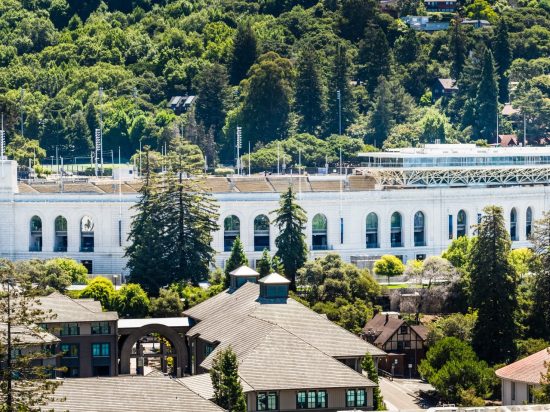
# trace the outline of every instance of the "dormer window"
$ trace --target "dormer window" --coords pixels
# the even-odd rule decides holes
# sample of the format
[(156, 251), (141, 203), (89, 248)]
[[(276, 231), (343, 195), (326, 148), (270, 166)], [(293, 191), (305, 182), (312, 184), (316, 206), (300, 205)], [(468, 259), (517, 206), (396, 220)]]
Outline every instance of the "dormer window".
[(247, 266), (242, 266), (230, 272), (230, 289), (233, 291), (239, 288), (247, 282), (254, 283), (258, 283), (259, 273)]
[(259, 280), (260, 286), (260, 298), (265, 299), (271, 299), (282, 300), (286, 301), (288, 296), (290, 281), (277, 273), (273, 273)]

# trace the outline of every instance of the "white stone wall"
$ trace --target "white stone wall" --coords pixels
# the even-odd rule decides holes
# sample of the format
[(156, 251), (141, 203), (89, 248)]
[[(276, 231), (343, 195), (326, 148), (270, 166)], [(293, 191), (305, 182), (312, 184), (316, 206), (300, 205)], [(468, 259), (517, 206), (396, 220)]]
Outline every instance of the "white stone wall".
[[(519, 240), (512, 246), (521, 247), (529, 245), (525, 232), (526, 210), (531, 206), (534, 220), (540, 218), (543, 211), (550, 210), (550, 188), (545, 186), (496, 188), (440, 188), (366, 191), (362, 192), (306, 192), (298, 195), (300, 204), (307, 211), (308, 221), (306, 230), (308, 246), (312, 244), (311, 221), (316, 213), (324, 213), (328, 221), (328, 249), (340, 253), (347, 261), (352, 256), (378, 256), (388, 253), (403, 256), (404, 260), (413, 259), (419, 254), (432, 255), (441, 253), (449, 244), (448, 233), (448, 215), (453, 214), (453, 233), (456, 238), (458, 210), (466, 211), (469, 226), (477, 223), (477, 216), (485, 206), (494, 204), (503, 207), (508, 226), (511, 208), (517, 209)], [(133, 211), (129, 209), (137, 200), (137, 195), (123, 195), (121, 200), (118, 195), (84, 194), (24, 194), (0, 193), (0, 256), (12, 259), (47, 258), (58, 256), (66, 256), (79, 260), (92, 260), (94, 273), (115, 274), (124, 272), (125, 261), (123, 257)], [(218, 252), (216, 259), (218, 265), (222, 265), (229, 253), (223, 252), (223, 220), (232, 213), (240, 218), (241, 230), (240, 235), (251, 264), (261, 256), (261, 252), (254, 252), (254, 218), (261, 213), (273, 218), (269, 213), (278, 207), (279, 193), (225, 193), (214, 196), (219, 200), (219, 224), (221, 229), (214, 234), (213, 246)], [(80, 252), (80, 221), (87, 214), (95, 222), (95, 251), (91, 253)], [(62, 214), (68, 221), (68, 249), (66, 253), (53, 253), (55, 217)], [(29, 221), (35, 214), (42, 219), (43, 235), (43, 252), (29, 252)], [(370, 212), (378, 214), (380, 249), (366, 249), (365, 219)], [(402, 214), (403, 248), (390, 248), (390, 217), (396, 211)], [(426, 247), (414, 247), (413, 217), (417, 211), (423, 211), (425, 218), (425, 233)], [(275, 250), (274, 241), (278, 230), (271, 225), (270, 234), (271, 251)], [(344, 243), (340, 242), (340, 216), (344, 219)], [(118, 219), (122, 220), (122, 247), (119, 246)], [(328, 251), (311, 251), (312, 256), (324, 255)], [(468, 233), (474, 234), (471, 226)]]

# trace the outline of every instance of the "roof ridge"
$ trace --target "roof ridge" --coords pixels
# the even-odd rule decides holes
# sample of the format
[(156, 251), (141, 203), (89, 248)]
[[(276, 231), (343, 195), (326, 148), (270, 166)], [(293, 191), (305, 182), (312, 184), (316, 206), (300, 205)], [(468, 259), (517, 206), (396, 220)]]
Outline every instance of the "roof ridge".
[[(206, 401), (210, 402), (221, 410), (224, 410), (220, 406), (216, 404), (212, 401), (211, 400), (204, 397), (200, 394), (189, 387), (182, 382), (182, 378), (174, 378), (176, 379), (168, 378), (172, 381), (174, 381), (181, 386), (185, 387), (188, 390), (202, 399), (206, 400)], [(194, 376), (199, 376), (203, 374), (199, 374), (197, 375), (191, 375)], [(161, 376), (157, 377), (160, 378), (160, 377)], [(209, 371), (208, 374), (209, 376)]]

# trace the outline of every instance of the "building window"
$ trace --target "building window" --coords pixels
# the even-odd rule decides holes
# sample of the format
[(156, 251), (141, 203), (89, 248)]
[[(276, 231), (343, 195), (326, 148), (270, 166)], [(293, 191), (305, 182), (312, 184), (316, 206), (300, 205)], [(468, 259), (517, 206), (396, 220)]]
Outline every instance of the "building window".
[(63, 355), (64, 358), (78, 358), (79, 356), (79, 348), (78, 344), (67, 344), (63, 343), (62, 345), (61, 343), (61, 351)]
[(58, 216), (55, 220), (55, 225), (54, 252), (66, 252), (68, 244), (67, 237), (67, 220), (62, 216)]
[(531, 234), (532, 228), (532, 211), (531, 207), (528, 207), (526, 213), (526, 225), (525, 229), (526, 233), (526, 237), (529, 238)]
[(407, 334), (408, 332), (408, 327), (406, 326), (401, 326), (400, 329), (399, 333), (402, 334)]
[(213, 351), (214, 350), (214, 346), (213, 345), (208, 343), (208, 344), (205, 345), (204, 350), (204, 356), (206, 357), (210, 355)]
[(327, 219), (325, 215), (321, 214), (317, 214), (313, 217), (312, 224), (312, 250), (328, 250), (327, 235)]
[(511, 400), (514, 401), (515, 401), (516, 397), (516, 385), (514, 381), (512, 381), (511, 384)]
[(62, 325), (61, 336), (66, 336), (79, 335), (79, 327), (77, 323), (65, 323)]
[(259, 392), (257, 396), (257, 410), (261, 411), (278, 410), (278, 396), (276, 392)]
[(224, 251), (228, 252), (232, 250), (233, 243), (237, 237), (240, 237), (240, 219), (234, 215), (230, 215), (224, 219)]
[(414, 238), (415, 246), (426, 246), (425, 237), (425, 225), (424, 221), (425, 221), (423, 213), (419, 211), (415, 214), (414, 219)]
[(453, 239), (453, 215), (449, 214), (451, 215), (448, 215), (448, 239), (451, 240)]
[(312, 391), (301, 391), (297, 392), (297, 409), (315, 409), (326, 408), (328, 407), (327, 394), (326, 390), (320, 390), (316, 391), (314, 390)]
[(270, 247), (269, 220), (267, 216), (262, 214), (257, 216), (254, 220), (254, 251), (262, 251), (265, 249), (269, 250)]
[(457, 218), (457, 237), (466, 236), (467, 234), (467, 218), (466, 214), (464, 210), (460, 210), (458, 213)]
[(66, 378), (75, 378), (79, 377), (79, 368), (77, 367), (65, 367), (65, 369), (62, 374), (63, 377)]
[(30, 231), (29, 252), (42, 252), (42, 222), (39, 216), (33, 216), (30, 221)]
[(110, 334), (110, 326), (108, 322), (92, 322), (91, 325), (91, 332), (93, 335), (100, 334), (98, 335), (105, 334)]
[(92, 357), (109, 357), (110, 355), (110, 344), (108, 343), (95, 343), (93, 344), (92, 345)]
[(379, 248), (378, 237), (378, 216), (374, 213), (369, 213), (366, 219), (366, 248)]
[(363, 389), (348, 389), (346, 392), (346, 407), (363, 407), (367, 405), (366, 395), (366, 391)]
[(517, 213), (515, 208), (513, 208), (510, 213), (510, 236), (512, 241), (516, 241), (518, 240), (517, 231)]
[(94, 224), (92, 219), (88, 216), (84, 216), (81, 220), (81, 239), (80, 252), (94, 252)]
[(403, 247), (402, 236), (402, 218), (400, 213), (396, 212), (391, 215), (391, 247)]

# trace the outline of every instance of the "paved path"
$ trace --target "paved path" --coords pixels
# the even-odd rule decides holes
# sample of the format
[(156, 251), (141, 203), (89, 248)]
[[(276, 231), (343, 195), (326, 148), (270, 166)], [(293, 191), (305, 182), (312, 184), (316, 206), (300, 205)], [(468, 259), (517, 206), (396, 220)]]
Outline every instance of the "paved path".
[(421, 401), (417, 398), (419, 389), (428, 390), (432, 387), (419, 380), (397, 379), (393, 381), (381, 377), (379, 383), (380, 389), (388, 410), (393, 411), (401, 411), (422, 409)]

